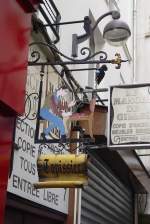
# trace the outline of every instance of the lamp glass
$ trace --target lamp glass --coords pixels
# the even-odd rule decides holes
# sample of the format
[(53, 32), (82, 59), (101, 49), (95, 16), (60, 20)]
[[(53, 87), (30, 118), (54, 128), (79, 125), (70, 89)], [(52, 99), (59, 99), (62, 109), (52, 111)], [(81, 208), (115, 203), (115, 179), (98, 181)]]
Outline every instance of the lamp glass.
[(128, 26), (125, 22), (118, 20), (113, 20), (107, 24), (104, 29), (103, 36), (110, 44), (117, 46), (122, 44), (128, 39), (131, 34), (130, 30)]

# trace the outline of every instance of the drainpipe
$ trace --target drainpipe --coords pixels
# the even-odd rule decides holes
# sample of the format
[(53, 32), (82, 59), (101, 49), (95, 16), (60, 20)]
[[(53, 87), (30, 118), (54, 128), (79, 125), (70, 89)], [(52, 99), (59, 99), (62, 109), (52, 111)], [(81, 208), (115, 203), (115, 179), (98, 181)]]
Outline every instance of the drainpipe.
[[(137, 76), (136, 72), (137, 56), (137, 23), (136, 25), (137, 21), (137, 0), (133, 0), (133, 76), (132, 83), (135, 84), (136, 82), (136, 74)], [(135, 193), (134, 200), (134, 224), (137, 224), (138, 222), (138, 207), (137, 196)]]
[(82, 189), (75, 189), (75, 196), (74, 211), (74, 220), (73, 224), (80, 224), (81, 222), (81, 197)]
[(136, 83), (136, 74), (137, 76), (136, 72), (137, 56), (137, 23), (136, 25), (137, 21), (137, 0), (133, 0), (133, 78), (132, 82), (133, 84)]
[[(75, 189), (75, 194), (74, 209), (74, 219), (73, 224), (80, 224), (81, 222), (81, 197), (82, 189), (78, 188)], [(77, 149), (76, 152), (77, 156), (79, 153), (79, 149)], [(77, 137), (79, 137), (79, 132), (77, 132)], [(77, 143), (77, 146), (79, 146), (79, 143)]]

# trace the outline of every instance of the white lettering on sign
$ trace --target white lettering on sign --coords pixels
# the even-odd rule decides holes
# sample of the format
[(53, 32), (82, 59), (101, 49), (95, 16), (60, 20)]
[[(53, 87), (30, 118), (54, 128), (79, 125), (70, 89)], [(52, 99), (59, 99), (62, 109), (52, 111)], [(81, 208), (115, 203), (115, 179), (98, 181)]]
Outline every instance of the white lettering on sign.
[[(36, 165), (38, 154), (39, 144), (34, 144), (34, 136), (35, 130), (34, 123), (28, 120), (29, 119), (22, 120), (18, 117), (16, 125), (15, 142), (18, 146), (20, 150), (15, 150), (14, 153), (13, 168), (11, 176), (8, 182), (8, 191), (22, 197), (37, 203), (64, 213), (68, 213), (68, 190), (66, 193), (66, 189), (61, 188), (55, 189), (35, 189), (33, 186), (34, 183), (38, 182), (37, 163)], [(45, 150), (44, 153), (51, 153)]]
[(113, 111), (111, 115), (112, 117), (111, 119), (110, 140), (113, 144), (120, 145), (118, 144), (139, 143), (150, 143), (150, 87), (148, 86), (138, 86), (140, 87), (127, 88), (129, 87), (124, 88), (114, 87), (112, 91), (111, 104), (111, 111)]

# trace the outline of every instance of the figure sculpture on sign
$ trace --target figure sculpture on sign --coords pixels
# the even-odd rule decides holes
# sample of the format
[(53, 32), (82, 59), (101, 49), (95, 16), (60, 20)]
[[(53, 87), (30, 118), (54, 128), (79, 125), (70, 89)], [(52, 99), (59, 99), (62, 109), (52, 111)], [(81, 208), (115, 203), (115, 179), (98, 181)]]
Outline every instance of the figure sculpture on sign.
[[(67, 89), (62, 87), (56, 91), (49, 97), (49, 93), (48, 95), (48, 99), (46, 100), (45, 104), (42, 109), (41, 107), (40, 113), (40, 117), (45, 120), (48, 121), (48, 127), (43, 130), (42, 137), (46, 139), (54, 128), (58, 129), (60, 131), (61, 139), (61, 140), (65, 140), (68, 133), (68, 131), (65, 125), (65, 124), (67, 121), (68, 120), (70, 115), (72, 115), (72, 112), (70, 111), (67, 112), (63, 109), (61, 101), (63, 97), (67, 95), (68, 93)], [(75, 101), (72, 101), (67, 105), (68, 109), (74, 106), (75, 105)], [(64, 123), (64, 120), (65, 120), (66, 122)], [(63, 117), (64, 119), (63, 121)]]

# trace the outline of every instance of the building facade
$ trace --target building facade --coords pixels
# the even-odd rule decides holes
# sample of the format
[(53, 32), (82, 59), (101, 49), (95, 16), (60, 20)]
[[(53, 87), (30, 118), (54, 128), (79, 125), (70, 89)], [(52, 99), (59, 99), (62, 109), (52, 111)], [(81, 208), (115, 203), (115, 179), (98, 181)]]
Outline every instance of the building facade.
[[(36, 115), (38, 98), (37, 94), (39, 90), (41, 66), (28, 66), (28, 73), (26, 87), (26, 98), (25, 113), (21, 116), (17, 116), (14, 133), (14, 144), (7, 190), (7, 199), (5, 213), (5, 223), (33, 223), (34, 221), (38, 223), (64, 223), (68, 224), (101, 223), (123, 224), (130, 223), (140, 223), (140, 219), (138, 215), (146, 212), (146, 219), (149, 213), (149, 205), (147, 195), (149, 191), (149, 179), (144, 167), (141, 163), (138, 156), (135, 155), (132, 149), (112, 151), (107, 148), (107, 128), (105, 128), (105, 133), (97, 135), (98, 143), (93, 144), (92, 147), (87, 145), (86, 150), (90, 157), (90, 161), (88, 167), (88, 172), (89, 184), (82, 189), (34, 189), (32, 184), (38, 180), (36, 164), (37, 157), (40, 152), (41, 148), (40, 144), (35, 144), (34, 137), (36, 122)], [(72, 87), (71, 83), (62, 74), (63, 69), (69, 71), (69, 80), (73, 80), (72, 82), (76, 92), (80, 88), (86, 92), (90, 99), (93, 89), (104, 90), (99, 93), (100, 101), (106, 113), (108, 105), (108, 90), (109, 86), (148, 82), (148, 77), (143, 69), (148, 69), (148, 61), (145, 67), (141, 67), (144, 63), (141, 51), (143, 45), (147, 51), (148, 47), (148, 27), (144, 28), (143, 22), (145, 17), (137, 16), (142, 12), (141, 8), (142, 0), (137, 5), (136, 1), (106, 0), (83, 0), (78, 3), (72, 0), (54, 1), (43, 1), (40, 5), (40, 10), (35, 13), (32, 20), (32, 33), (30, 42), (42, 42), (55, 45), (58, 51), (54, 53), (43, 46), (33, 45), (30, 50), (39, 51), (41, 55), (40, 61), (54, 62), (53, 65), (45, 65), (44, 70), (42, 103), (48, 92), (53, 92), (61, 86), (63, 81)], [(93, 26), (99, 16), (111, 10), (116, 10), (120, 11), (121, 19), (128, 23), (131, 30), (131, 36), (126, 43), (119, 47), (115, 47), (108, 44), (103, 38), (102, 30), (111, 17), (107, 17), (99, 23), (93, 35), (88, 39), (79, 45), (78, 54), (78, 59), (82, 59), (86, 55), (82, 55), (80, 51), (84, 46), (89, 48), (94, 55), (97, 51), (106, 51), (109, 60), (114, 59), (116, 52), (120, 54), (122, 59), (128, 62), (121, 62), (121, 69), (116, 69), (114, 64), (107, 63), (108, 70), (105, 75), (100, 84), (96, 83), (96, 66), (102, 66), (98, 64), (71, 63), (62, 68), (60, 65), (54, 65), (56, 61), (61, 60), (63, 62), (68, 59), (62, 57), (59, 53), (59, 51), (70, 58), (72, 50), (72, 34), (82, 35), (84, 33), (83, 24), (83, 18), (88, 15)], [(97, 103), (95, 111), (95, 124), (99, 121), (99, 106)], [(44, 153), (53, 153), (48, 149), (42, 148)], [(98, 60), (99, 55), (95, 55), (94, 60)], [(45, 12), (47, 3), (50, 8)], [(140, 23), (143, 29), (138, 28)], [(29, 50), (29, 62), (31, 56)], [(148, 11), (146, 17), (148, 20)], [(53, 23), (57, 23), (56, 27)], [(64, 24), (71, 21), (71, 23)], [(107, 127), (106, 121), (104, 122)]]

